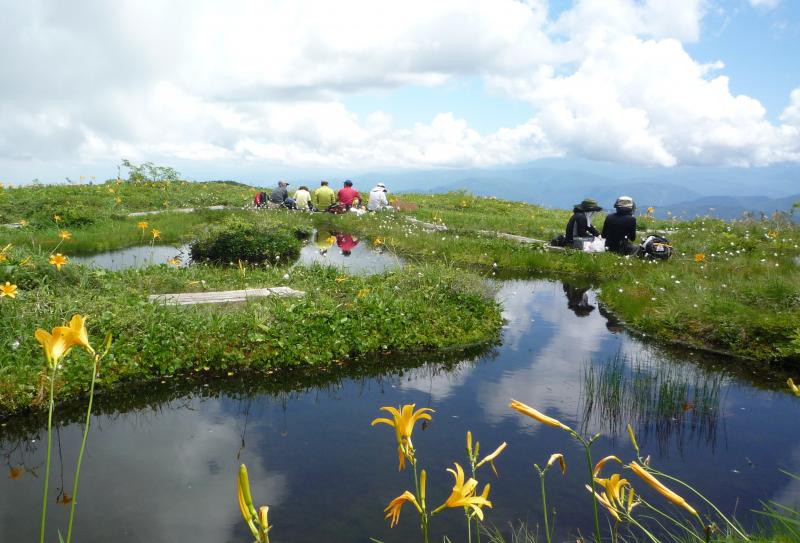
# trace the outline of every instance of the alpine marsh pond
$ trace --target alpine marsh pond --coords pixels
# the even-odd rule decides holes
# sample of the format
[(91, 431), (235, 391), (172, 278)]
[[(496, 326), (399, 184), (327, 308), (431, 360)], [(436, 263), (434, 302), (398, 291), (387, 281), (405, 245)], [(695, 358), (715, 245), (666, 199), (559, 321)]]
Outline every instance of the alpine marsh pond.
[[(641, 447), (663, 471), (676, 473), (704, 492), (720, 509), (753, 527), (761, 500), (791, 503), (800, 498), (800, 485), (778, 470), (800, 472), (800, 435), (795, 431), (800, 405), (783, 386), (782, 376), (732, 371), (725, 360), (687, 351), (665, 351), (628, 334), (604, 315), (593, 290), (546, 280), (504, 280), (496, 294), (506, 320), (500, 346), (458, 357), (422, 355), (356, 370), (294, 376), (275, 382), (246, 373), (227, 379), (165, 379), (140, 388), (99, 397), (83, 471), (79, 519), (75, 533), (77, 541), (166, 542), (187, 539), (208, 543), (250, 541), (234, 499), (234, 475), (240, 462), (248, 465), (251, 488), (269, 506), (276, 541), (409, 541), (419, 536), (411, 511), (391, 530), (381, 511), (406, 480), (386, 431), (369, 427), (380, 406), (410, 403), (434, 409), (433, 420), (413, 437), (429, 468), (428, 493), (431, 502), (445, 499), (453, 479), (443, 470), (462, 458), (468, 428), (488, 452), (505, 440), (509, 446), (495, 462), (500, 477), (484, 471), (482, 482), (491, 482), (493, 509), (486, 511), (487, 521), (508, 532), (507, 523), (522, 520), (534, 531), (542, 516), (532, 463), (543, 463), (553, 451), (563, 452), (571, 469), (548, 479), (548, 504), (557, 512), (551, 529), (557, 542), (591, 530), (592, 518), (581, 483), (581, 451), (568, 436), (545, 426), (528, 424), (508, 408), (508, 398), (520, 398), (573, 427), (602, 434), (594, 447), (597, 458), (610, 454), (630, 456), (631, 446), (620, 421), (633, 423)], [(6, 417), (1, 426), (0, 451), (9, 475), (0, 479), (0, 541), (30, 541), (37, 536), (43, 460), (43, 416)], [(56, 411), (52, 503), (62, 503), (71, 483), (69, 472), (81, 434), (80, 409)], [(433, 540), (445, 533), (458, 538), (463, 531), (463, 514), (438, 516)], [(53, 505), (51, 526), (63, 525), (67, 507)]]

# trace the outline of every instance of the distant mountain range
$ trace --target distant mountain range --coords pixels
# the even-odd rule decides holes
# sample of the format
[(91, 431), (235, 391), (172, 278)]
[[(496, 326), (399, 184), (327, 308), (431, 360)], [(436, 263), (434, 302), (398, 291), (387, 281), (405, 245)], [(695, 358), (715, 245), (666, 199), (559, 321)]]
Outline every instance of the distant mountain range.
[(605, 209), (610, 209), (618, 196), (624, 194), (634, 198), (640, 210), (654, 206), (657, 216), (665, 217), (668, 211), (677, 216), (693, 217), (711, 214), (726, 219), (739, 218), (746, 212), (771, 214), (776, 211), (789, 211), (796, 202), (800, 202), (800, 165), (782, 164), (760, 168), (664, 168), (656, 169), (590, 165), (580, 164), (574, 169), (565, 168), (557, 161), (539, 161), (533, 165), (521, 168), (511, 168), (378, 172), (369, 172), (354, 178), (360, 188), (382, 180), (392, 192), (419, 191), (434, 193), (458, 190), (465, 190), (477, 195), (524, 201), (554, 208), (569, 208), (586, 197), (594, 197)]

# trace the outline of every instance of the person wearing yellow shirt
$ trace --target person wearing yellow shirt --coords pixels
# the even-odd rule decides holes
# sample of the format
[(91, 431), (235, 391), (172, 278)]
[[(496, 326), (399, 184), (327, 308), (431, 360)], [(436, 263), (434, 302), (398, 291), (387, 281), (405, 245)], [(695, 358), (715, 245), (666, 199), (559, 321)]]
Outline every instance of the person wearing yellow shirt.
[(312, 203), (317, 210), (324, 211), (336, 203), (336, 196), (333, 190), (328, 185), (328, 181), (321, 181), (321, 186), (313, 192)]

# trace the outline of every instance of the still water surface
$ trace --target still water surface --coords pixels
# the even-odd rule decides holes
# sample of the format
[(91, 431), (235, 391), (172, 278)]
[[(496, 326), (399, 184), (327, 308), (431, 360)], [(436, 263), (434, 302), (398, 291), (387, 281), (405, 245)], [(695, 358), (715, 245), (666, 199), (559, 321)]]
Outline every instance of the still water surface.
[[(370, 239), (363, 239), (345, 232), (315, 230), (310, 241), (302, 247), (295, 265), (308, 265), (317, 264), (336, 267), (349, 274), (358, 275), (379, 273), (402, 266), (404, 260), (380, 246), (374, 246)], [(71, 262), (114, 271), (167, 264), (173, 257), (180, 262), (180, 266), (188, 266), (191, 262), (189, 245), (176, 246), (148, 244), (109, 251), (87, 256), (71, 256)]]
[[(417, 540), (417, 525), (411, 507), (404, 509), (399, 526), (390, 531), (381, 511), (391, 499), (413, 486), (409, 472), (398, 472), (393, 430), (385, 426), (369, 427), (380, 406), (411, 403), (436, 409), (433, 421), (414, 435), (421, 464), (428, 469), (428, 502), (435, 507), (449, 495), (453, 478), (444, 471), (456, 460), (464, 465), (464, 435), (469, 428), (487, 454), (504, 440), (510, 445), (497, 462), (500, 478), (482, 470), (479, 480), (492, 483), (490, 522), (504, 528), (510, 521), (527, 520), (534, 528), (541, 518), (537, 479), (531, 464), (545, 462), (552, 452), (564, 452), (569, 468), (565, 477), (553, 471), (548, 476), (548, 502), (556, 511), (557, 541), (591, 529), (591, 503), (583, 488), (582, 453), (565, 433), (530, 421), (508, 408), (509, 398), (519, 399), (587, 433), (602, 433), (594, 448), (596, 458), (614, 453), (629, 461), (633, 453), (623, 430), (626, 422), (635, 424), (641, 445), (659, 469), (679, 475), (705, 491), (726, 513), (735, 509), (747, 524), (760, 500), (800, 501), (800, 485), (777, 470), (800, 471), (800, 402), (761, 375), (734, 375), (725, 370), (734, 362), (687, 353), (667, 354), (628, 335), (602, 314), (592, 291), (548, 281), (502, 281), (497, 296), (504, 304), (507, 323), (501, 347), (461, 361), (427, 363), (424, 356), (412, 362), (415, 368), (333, 378), (328, 383), (271, 383), (268, 377), (232, 377), (228, 382), (176, 386), (175, 382), (150, 386), (148, 392), (101, 399), (93, 424), (82, 474), (76, 540), (82, 542), (250, 542), (236, 504), (235, 475), (239, 462), (247, 463), (256, 502), (269, 504), (275, 542)], [(34, 541), (38, 535), (44, 456), (42, 419), (18, 417), (6, 420), (0, 430), (0, 451), (9, 475), (0, 478), (0, 542)], [(55, 441), (50, 527), (65, 528), (68, 507), (56, 504), (62, 488), (69, 490), (81, 433), (79, 409), (60, 421)], [(451, 509), (433, 519), (434, 533), (448, 532), (454, 541), (465, 541), (462, 512)], [(631, 385), (615, 395), (599, 392), (613, 380)]]

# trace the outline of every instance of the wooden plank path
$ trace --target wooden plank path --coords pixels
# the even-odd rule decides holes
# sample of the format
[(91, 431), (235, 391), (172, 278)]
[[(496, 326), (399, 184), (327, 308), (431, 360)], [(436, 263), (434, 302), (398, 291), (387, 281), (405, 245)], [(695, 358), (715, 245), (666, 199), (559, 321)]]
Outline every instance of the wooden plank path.
[(129, 217), (138, 217), (159, 214), (170, 212), (187, 213), (203, 210), (224, 210), (229, 207), (222, 205), (214, 205), (216, 206), (211, 206), (199, 208), (179, 208), (159, 210), (137, 212), (133, 212), (126, 215)]
[(482, 230), (478, 230), (478, 234), (506, 239), (520, 243), (527, 244), (542, 245), (547, 251), (562, 251), (566, 250), (562, 247), (551, 246), (548, 241), (525, 237), (507, 233)]
[(181, 293), (150, 295), (148, 298), (150, 302), (168, 305), (187, 305), (228, 303), (241, 302), (251, 298), (275, 296), (284, 297), (297, 297), (304, 296), (306, 292), (295, 290), (289, 287), (272, 287), (270, 288), (262, 288), (226, 291), (219, 291), (188, 293)]

